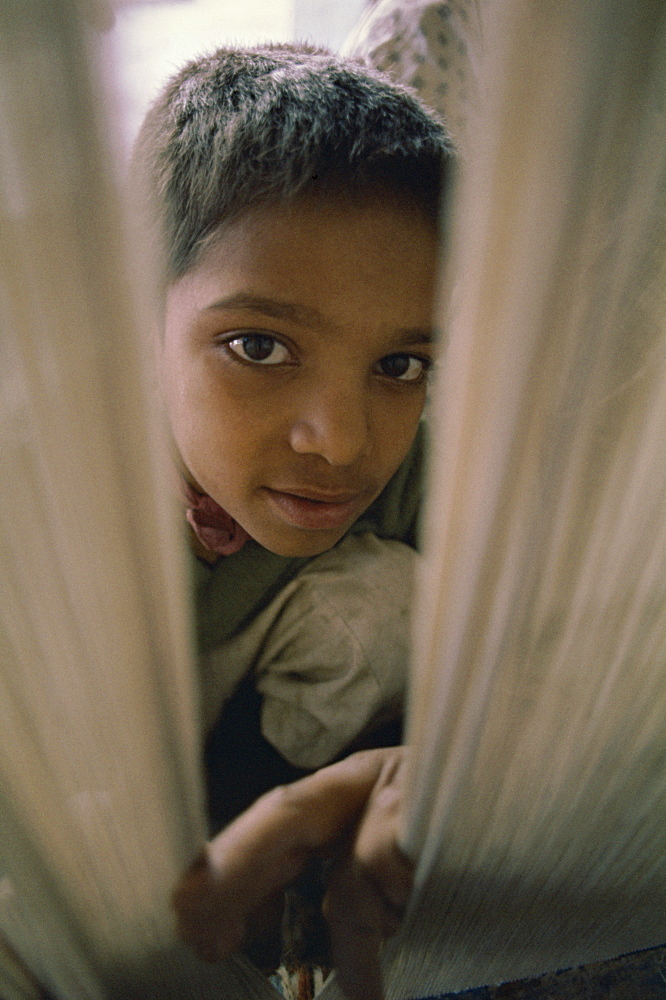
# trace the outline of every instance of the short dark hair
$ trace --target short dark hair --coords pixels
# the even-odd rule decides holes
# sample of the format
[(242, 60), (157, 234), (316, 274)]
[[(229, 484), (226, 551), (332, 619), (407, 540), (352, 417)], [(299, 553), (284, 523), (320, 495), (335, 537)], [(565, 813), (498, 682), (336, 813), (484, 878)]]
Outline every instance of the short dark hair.
[(201, 249), (223, 224), (259, 203), (284, 203), (300, 193), (338, 191), (363, 193), (383, 188), (422, 207), (429, 216), (436, 220), (445, 165), (452, 151), (445, 127), (410, 91), (379, 73), (310, 46), (269, 45), (250, 49), (225, 48), (192, 61), (170, 80), (147, 114), (135, 146), (134, 167), (163, 241), (165, 283), (178, 279), (195, 264)]

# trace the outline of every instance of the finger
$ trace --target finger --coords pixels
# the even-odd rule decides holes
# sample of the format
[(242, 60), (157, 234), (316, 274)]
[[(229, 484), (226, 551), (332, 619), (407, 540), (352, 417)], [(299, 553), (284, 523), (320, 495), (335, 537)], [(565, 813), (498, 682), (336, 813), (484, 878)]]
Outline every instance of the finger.
[(204, 855), (186, 874), (174, 894), (174, 905), (177, 915), (177, 934), (206, 961), (215, 962), (242, 947), (256, 965), (262, 968), (277, 968), (281, 943), (281, 926), (284, 907), (284, 893), (279, 891), (263, 899), (260, 905), (244, 917), (238, 907), (226, 905)]
[(322, 907), (329, 926), (333, 964), (337, 971), (339, 984), (349, 1000), (382, 1000), (383, 996), (380, 954), (383, 939), (395, 929), (395, 917), (386, 909), (385, 902), (353, 858), (349, 858), (334, 873)]
[(186, 873), (171, 898), (177, 919), (176, 930), (181, 939), (196, 951), (199, 957), (205, 961), (214, 962), (239, 949), (245, 935), (245, 914), (232, 906), (225, 906), (224, 895), (216, 881), (215, 873), (209, 863), (207, 856), (204, 852)]
[(355, 825), (385, 765), (386, 752), (381, 750), (359, 753), (292, 784), (276, 788), (262, 797), (209, 844), (206, 851), (209, 864), (219, 879), (243, 894), (249, 909), (257, 904), (261, 899), (292, 881), (305, 867), (314, 855), (335, 844)]
[(396, 911), (402, 913), (410, 897), (413, 885), (414, 865), (403, 853), (398, 846), (401, 819), (402, 795), (399, 775), (388, 774), (386, 785), (380, 781), (373, 792), (360, 825), (354, 846), (354, 855), (382, 896)]
[(380, 955), (383, 940), (397, 931), (412, 888), (413, 866), (397, 847), (401, 801), (400, 770), (402, 758), (387, 760), (370, 798), (350, 851), (333, 874), (324, 904), (324, 910), (330, 930), (334, 962), (341, 986), (351, 1000), (380, 1000), (382, 993)]
[(180, 935), (205, 959), (214, 961), (238, 949), (244, 937), (246, 924), (251, 913), (268, 897), (291, 882), (307, 865), (314, 855), (333, 845), (355, 825), (387, 761), (400, 754), (400, 748), (361, 752), (290, 785), (275, 789), (261, 798), (211, 842), (177, 889), (173, 899)]

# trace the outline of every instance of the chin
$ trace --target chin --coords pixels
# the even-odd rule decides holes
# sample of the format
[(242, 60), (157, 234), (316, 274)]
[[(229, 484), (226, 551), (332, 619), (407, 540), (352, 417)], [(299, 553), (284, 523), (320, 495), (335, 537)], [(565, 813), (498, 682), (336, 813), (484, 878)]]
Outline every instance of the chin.
[(343, 538), (348, 528), (339, 533), (325, 532), (304, 532), (288, 537), (279, 538), (272, 534), (264, 539), (254, 536), (256, 541), (271, 552), (277, 555), (285, 557), (310, 557), (319, 555), (329, 550)]

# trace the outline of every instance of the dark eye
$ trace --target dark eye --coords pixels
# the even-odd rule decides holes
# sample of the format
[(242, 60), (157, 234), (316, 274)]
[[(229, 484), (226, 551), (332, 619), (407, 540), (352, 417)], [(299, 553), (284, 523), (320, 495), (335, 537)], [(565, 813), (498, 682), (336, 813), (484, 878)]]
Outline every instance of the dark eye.
[(419, 380), (430, 366), (426, 360), (409, 354), (396, 353), (382, 358), (378, 363), (378, 367), (381, 374), (406, 382)]
[(286, 347), (275, 338), (267, 334), (255, 333), (239, 336), (226, 342), (228, 347), (236, 354), (244, 360), (258, 364), (269, 365), (275, 365), (283, 363), (289, 359), (289, 353)]

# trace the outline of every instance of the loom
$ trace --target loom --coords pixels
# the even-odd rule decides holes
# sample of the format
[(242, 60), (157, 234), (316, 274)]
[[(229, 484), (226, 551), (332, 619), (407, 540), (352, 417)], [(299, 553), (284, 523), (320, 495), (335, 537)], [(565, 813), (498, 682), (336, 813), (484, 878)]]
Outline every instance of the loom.
[[(424, 563), (415, 601), (408, 734), (411, 750), (402, 845), (417, 861), (416, 889), (403, 928), (384, 951), (387, 994), (405, 1000), (529, 976), (663, 944), (666, 939), (666, 453), (666, 362), (664, 237), (666, 10), (658, 0), (500, 0), (485, 4), (493, 53), (486, 66), (477, 142), (449, 207), (439, 309), (449, 342), (431, 406), (433, 438)], [(170, 891), (205, 839), (197, 711), (181, 543), (165, 470), (168, 464), (150, 371), (150, 297), (130, 207), (119, 191), (105, 139), (105, 116), (84, 0), (0, 0), (0, 463), (3, 486), (0, 497), (0, 994), (4, 1000), (134, 998), (276, 997), (266, 979), (242, 956), (208, 968), (174, 940)], [(319, 994), (325, 1000), (341, 996), (333, 979)]]

